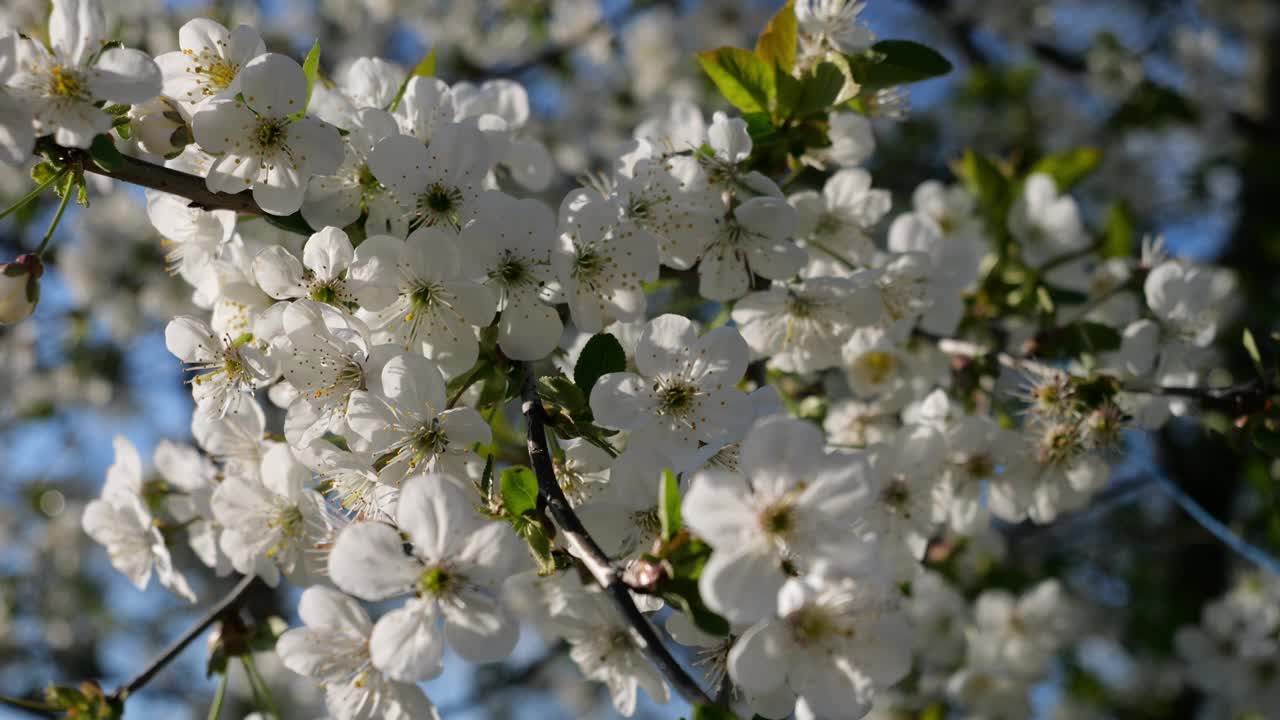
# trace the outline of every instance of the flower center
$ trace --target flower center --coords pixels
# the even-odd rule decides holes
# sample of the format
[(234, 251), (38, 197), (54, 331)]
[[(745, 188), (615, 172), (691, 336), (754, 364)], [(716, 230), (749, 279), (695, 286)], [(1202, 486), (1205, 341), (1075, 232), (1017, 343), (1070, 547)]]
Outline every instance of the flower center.
[(346, 399), (355, 389), (365, 389), (365, 378), (363, 366), (353, 360), (348, 360), (347, 364), (342, 367), (335, 375), (332, 385), (314, 391), (313, 395), (314, 399), (321, 399), (331, 395), (336, 395), (340, 399)]
[(820, 215), (814, 231), (814, 235), (825, 236), (829, 236), (834, 235), (841, 231), (845, 225), (844, 220), (834, 213), (827, 211)]
[(759, 521), (761, 529), (767, 534), (774, 536), (786, 536), (795, 526), (795, 517), (792, 503), (785, 499), (767, 506), (760, 514)]
[(357, 170), (356, 177), (357, 182), (361, 189), (363, 194), (368, 195), (374, 195), (380, 193), (383, 188), (367, 164), (361, 164)]
[(796, 643), (803, 646), (820, 642), (833, 635), (840, 634), (851, 634), (851, 631), (843, 630), (827, 612), (820, 608), (812, 606), (805, 606), (787, 615), (786, 622)]
[(461, 576), (454, 573), (442, 565), (437, 565), (426, 570), (419, 579), (418, 583), (421, 594), (436, 597), (444, 596), (451, 593), (462, 580)]
[(280, 530), (281, 538), (266, 552), (267, 557), (272, 558), (286, 550), (297, 537), (301, 535), (304, 524), (303, 514), (299, 507), (295, 505), (283, 506), (267, 523), (267, 527)]
[(580, 279), (589, 279), (600, 273), (606, 262), (606, 257), (595, 252), (594, 246), (589, 246), (578, 252), (575, 258), (572, 272), (574, 276)]
[(254, 139), (260, 150), (265, 153), (279, 149), (286, 142), (288, 121), (283, 119), (260, 119), (255, 132)]
[(497, 268), (489, 273), (489, 277), (505, 287), (512, 288), (531, 283), (534, 281), (533, 275), (525, 260), (512, 254), (507, 254), (500, 262)]
[(212, 95), (229, 87), (235, 78), (240, 67), (226, 60), (211, 53), (205, 52), (198, 57), (205, 63), (194, 67), (195, 72), (207, 78), (207, 85), (201, 90), (205, 96)]
[(460, 228), (457, 211), (463, 199), (463, 194), (460, 189), (437, 183), (427, 188), (418, 198), (417, 205), (417, 221), (413, 229), (419, 226), (426, 226), (430, 227), (443, 222), (451, 225), (456, 229)]
[(868, 379), (876, 386), (886, 381), (895, 371), (897, 362), (894, 354), (883, 351), (872, 351), (863, 354), (858, 360), (858, 365)]
[(995, 465), (991, 458), (983, 453), (970, 457), (964, 464), (965, 471), (970, 477), (978, 479), (990, 477), (994, 474)]
[(691, 410), (699, 393), (697, 387), (687, 382), (679, 380), (674, 380), (664, 385), (660, 384), (658, 395), (659, 402), (658, 413), (665, 415), (682, 415)]
[(59, 65), (55, 65), (51, 68), (48, 91), (50, 95), (74, 99), (88, 99), (87, 89), (82, 76), (78, 71)]
[(911, 498), (911, 490), (901, 477), (896, 477), (886, 485), (881, 495), (882, 502), (892, 511), (905, 514)]

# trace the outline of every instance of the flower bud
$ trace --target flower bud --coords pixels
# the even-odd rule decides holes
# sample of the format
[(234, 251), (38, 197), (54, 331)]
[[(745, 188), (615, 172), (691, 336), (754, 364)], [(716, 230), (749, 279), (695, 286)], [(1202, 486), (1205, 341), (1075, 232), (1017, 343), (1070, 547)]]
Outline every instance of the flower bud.
[(168, 157), (180, 152), (191, 142), (192, 137), (187, 115), (178, 103), (164, 96), (157, 96), (151, 100), (133, 106), (128, 113), (134, 133), (142, 150), (148, 153)]
[(38, 302), (40, 291), (38, 279), (43, 275), (43, 264), (36, 254), (23, 254), (12, 262), (0, 263), (0, 325), (10, 325), (18, 323), (32, 314)]

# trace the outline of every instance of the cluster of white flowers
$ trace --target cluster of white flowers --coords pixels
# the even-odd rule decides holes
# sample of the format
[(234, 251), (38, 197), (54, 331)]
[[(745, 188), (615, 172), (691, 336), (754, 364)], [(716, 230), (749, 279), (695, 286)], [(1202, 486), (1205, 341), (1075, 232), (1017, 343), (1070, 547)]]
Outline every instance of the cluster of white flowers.
[(1264, 570), (1242, 574), (1227, 593), (1203, 608), (1201, 625), (1180, 628), (1175, 637), (1176, 648), (1185, 666), (1185, 674), (1189, 683), (1208, 698), (1209, 702), (1203, 713), (1204, 717), (1246, 717), (1252, 714), (1265, 717), (1280, 705), (1280, 577)]
[[(207, 211), (159, 191), (147, 192), (147, 216), (166, 242), (170, 268), (191, 286), (193, 311), (168, 322), (165, 345), (190, 371), (196, 448), (161, 445), (154, 462), (165, 482), (146, 484), (138, 453), (122, 439), (101, 497), (86, 510), (83, 526), (134, 584), (144, 587), (152, 571), (176, 594), (195, 599), (165, 545), (181, 529), (208, 568), (307, 586), (297, 611), (305, 625), (281, 636), (277, 650), (289, 668), (322, 684), (335, 718), (426, 718), (436, 713), (416, 683), (441, 674), (445, 645), (470, 662), (496, 662), (513, 651), (522, 619), (568, 641), (585, 675), (607, 684), (617, 711), (632, 714), (638, 687), (662, 702), (669, 690), (603, 594), (570, 571), (532, 570), (520, 538), (480, 487), (492, 481), (491, 420), (481, 415), (473, 373), (500, 361), (532, 362), (563, 354), (567, 323), (586, 336), (606, 331), (623, 340), (628, 369), (602, 374), (585, 398), (596, 433), (559, 443), (558, 478), (588, 530), (622, 568), (661, 546), (660, 480), (667, 469), (680, 476), (684, 530), (711, 548), (696, 585), (702, 603), (731, 627), (719, 637), (676, 613), (667, 626), (675, 641), (710, 652), (747, 715), (857, 719), (911, 670), (914, 646), (953, 699), (984, 717), (1027, 717), (1027, 691), (1069, 639), (1073, 616), (1055, 580), (1017, 596), (988, 590), (970, 607), (922, 566), (931, 539), (944, 532), (977, 538), (997, 520), (1044, 523), (1085, 504), (1108, 480), (1106, 452), (1134, 422), (1152, 428), (1187, 405), (1140, 391), (1135, 382), (1196, 387), (1213, 361), (1208, 348), (1230, 308), (1231, 276), (1147, 251), (1141, 259), (1100, 259), (1075, 200), (1047, 173), (1022, 178), (1001, 227), (985, 221), (970, 190), (929, 180), (914, 191), (911, 208), (889, 219), (891, 198), (861, 165), (875, 149), (868, 119), (843, 109), (825, 119), (830, 144), (803, 157), (807, 167), (830, 172), (821, 189), (792, 192), (754, 168), (748, 121), (681, 102), (641, 127), (612, 171), (565, 195), (558, 209), (511, 193), (545, 191), (556, 171), (548, 150), (523, 131), (531, 114), (526, 90), (510, 80), (450, 85), (372, 57), (350, 62), (333, 82), (311, 79), (296, 60), (268, 51), (256, 30), (194, 19), (179, 30), (179, 50), (156, 57), (104, 44), (102, 12), (92, 0), (55, 0), (49, 44), (0, 32), (0, 161), (24, 162), (41, 136), (64, 147), (87, 148), (116, 122), (109, 105), (127, 105), (138, 155), (202, 177), (212, 193), (248, 192), (266, 214), (299, 216), (315, 230), (303, 243), (245, 231), (231, 211)], [(959, 352), (939, 341), (959, 333), (998, 236), (1007, 236), (1024, 272), (1084, 299), (1063, 302), (1068, 318), (1120, 334), (1119, 348), (1049, 365), (1012, 359), (1024, 388), (1023, 419), (963, 400), (954, 363), (1062, 341), (1060, 328), (994, 327), (991, 351)], [(826, 57), (865, 51), (875, 39), (856, 19), (863, 3), (796, 2), (804, 73)], [(697, 295), (725, 308), (712, 327), (650, 307), (661, 269), (697, 272)], [(819, 412), (787, 407), (767, 379), (823, 387)], [(1204, 679), (1205, 689), (1231, 695), (1218, 678), (1249, 658), (1248, 636)], [(404, 602), (374, 621), (357, 600)], [(283, 429), (268, 428), (262, 398), (285, 410)], [(1219, 642), (1188, 630), (1182, 646)], [(1261, 633), (1274, 645), (1275, 617)]]

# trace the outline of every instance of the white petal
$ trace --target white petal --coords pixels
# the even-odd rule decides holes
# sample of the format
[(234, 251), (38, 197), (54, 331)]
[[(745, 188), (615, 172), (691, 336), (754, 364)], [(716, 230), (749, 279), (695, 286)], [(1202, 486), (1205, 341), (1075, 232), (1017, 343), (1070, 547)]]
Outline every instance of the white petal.
[(383, 391), (389, 400), (404, 411), (420, 415), (429, 409), (432, 414), (438, 413), (444, 409), (447, 400), (444, 380), (436, 364), (416, 353), (404, 353), (397, 355), (387, 362), (381, 373)]
[(223, 346), (212, 333), (207, 324), (200, 320), (189, 316), (179, 316), (167, 324), (165, 330), (166, 349), (185, 363), (206, 363), (214, 360), (220, 356)]
[(106, 39), (107, 26), (99, 0), (55, 0), (49, 20), (49, 41), (59, 58), (79, 66), (86, 65), (93, 53), (98, 51)]
[(359, 522), (345, 528), (338, 536), (329, 557), (329, 574), (332, 581), (344, 591), (366, 600), (382, 600), (408, 592), (422, 573), (421, 564), (404, 552), (400, 533), (388, 525), (375, 522)]
[(328, 281), (336, 278), (351, 265), (355, 250), (345, 232), (336, 227), (326, 227), (308, 238), (303, 251), (303, 264), (314, 273), (318, 280)]
[(255, 58), (245, 65), (240, 74), (241, 93), (249, 107), (262, 116), (269, 118), (279, 118), (305, 109), (307, 81), (301, 65), (287, 56), (276, 53), (266, 53)]
[(770, 692), (781, 685), (787, 670), (787, 652), (791, 645), (785, 623), (770, 619), (753, 626), (738, 638), (729, 653), (727, 664), (729, 673), (733, 680), (749, 692), (762, 694)]
[(599, 378), (591, 390), (590, 404), (596, 423), (603, 427), (621, 430), (636, 429), (652, 422), (655, 416), (656, 401), (647, 381), (643, 377), (630, 373), (609, 373)]
[(304, 268), (301, 262), (283, 246), (273, 245), (259, 252), (253, 262), (254, 279), (266, 294), (277, 299), (304, 297), (307, 293), (307, 287), (304, 281)]
[(122, 48), (110, 48), (102, 53), (93, 67), (88, 71), (86, 79), (94, 96), (110, 103), (135, 104), (154, 98), (160, 93), (163, 81), (160, 69), (148, 54), (138, 50)]
[(707, 563), (699, 580), (699, 590), (707, 605), (733, 623), (745, 623), (754, 622), (774, 614), (777, 604), (777, 594), (786, 579), (778, 565), (778, 559), (768, 552), (757, 551), (735, 552), (735, 548), (722, 548), (715, 551)]
[(687, 367), (698, 340), (697, 330), (693, 321), (683, 316), (672, 314), (665, 314), (651, 320), (645, 327), (637, 343), (635, 354), (636, 367), (643, 376), (652, 377), (667, 374), (679, 374)]
[(437, 677), (443, 670), (444, 633), (439, 627), (434, 601), (411, 601), (402, 608), (389, 612), (377, 621), (369, 641), (370, 656), (374, 666), (395, 681), (414, 683)]

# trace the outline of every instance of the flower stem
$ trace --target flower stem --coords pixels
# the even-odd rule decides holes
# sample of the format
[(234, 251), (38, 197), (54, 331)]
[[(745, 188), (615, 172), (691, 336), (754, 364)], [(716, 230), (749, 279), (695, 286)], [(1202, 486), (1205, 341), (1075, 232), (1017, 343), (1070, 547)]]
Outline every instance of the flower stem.
[(42, 257), (49, 244), (54, 233), (59, 225), (71, 198), (72, 190), (75, 183), (75, 175), (71, 174), (67, 174), (67, 181), (63, 188), (63, 194), (59, 205), (49, 227), (35, 253), (38, 256)]
[(207, 716), (208, 720), (219, 720), (220, 715), (229, 683), (229, 673), (225, 668), (221, 675), (213, 701)]
[(251, 651), (241, 656), (242, 663), (249, 677), (256, 703), (260, 709), (264, 710), (278, 720), (282, 717), (275, 705), (267, 683), (257, 667)]
[(20, 199), (15, 203), (0, 213), (0, 219), (4, 218), (26, 205), (38, 197), (52, 185), (68, 174), (68, 169), (65, 168), (42, 182), (26, 195)]

